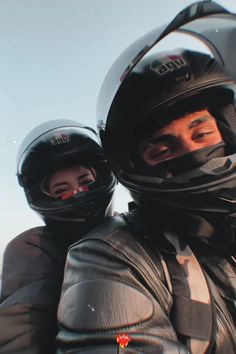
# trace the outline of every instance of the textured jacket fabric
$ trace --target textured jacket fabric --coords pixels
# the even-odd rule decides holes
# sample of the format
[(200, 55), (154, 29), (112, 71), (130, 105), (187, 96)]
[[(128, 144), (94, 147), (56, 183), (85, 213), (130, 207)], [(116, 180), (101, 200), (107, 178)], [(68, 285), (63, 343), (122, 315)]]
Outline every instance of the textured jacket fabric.
[(60, 239), (55, 239), (56, 236), (45, 227), (37, 227), (26, 231), (11, 241), (4, 252), (3, 268), (2, 289), (0, 309), (0, 353), (3, 354), (53, 354), (55, 350), (54, 346), (57, 329), (56, 317), (57, 307), (59, 301), (65, 261), (68, 245)]
[[(58, 353), (111, 354), (123, 353), (132, 354), (140, 353), (149, 354), (166, 353), (170, 354), (189, 353), (183, 339), (179, 338), (171, 321), (171, 311), (173, 304), (173, 298), (167, 285), (160, 259), (160, 255), (168, 251), (162, 244), (156, 245), (149, 235), (138, 231), (127, 221), (127, 217), (119, 216), (108, 220), (70, 248), (67, 260), (61, 298), (58, 311), (58, 317), (60, 330), (57, 337)], [(212, 300), (212, 309), (213, 319), (211, 337), (208, 353), (221, 354), (236, 354), (236, 265), (233, 257), (214, 252), (207, 248), (194, 250), (208, 282)], [(131, 340), (126, 348), (122, 349), (116, 342), (116, 336), (124, 333), (129, 335)]]

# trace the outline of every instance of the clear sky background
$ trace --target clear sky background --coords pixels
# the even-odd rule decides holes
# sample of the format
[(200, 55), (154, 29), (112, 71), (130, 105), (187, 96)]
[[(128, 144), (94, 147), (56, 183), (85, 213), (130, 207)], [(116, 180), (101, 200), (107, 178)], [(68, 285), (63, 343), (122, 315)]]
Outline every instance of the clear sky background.
[[(106, 72), (120, 53), (135, 40), (147, 32), (163, 24), (167, 23), (182, 9), (194, 1), (188, 0), (0, 0), (0, 119), (1, 123), (0, 146), (0, 163), (1, 167), (0, 182), (1, 189), (0, 216), (0, 259), (4, 249), (9, 240), (28, 228), (42, 224), (40, 219), (28, 206), (23, 191), (18, 185), (16, 177), (16, 157), (19, 146), (26, 134), (38, 124), (53, 119), (73, 119), (94, 127), (97, 125), (95, 117), (97, 96)], [(121, 190), (116, 198), (116, 210), (121, 211), (127, 209), (128, 194)], [(236, 13), (236, 0), (219, 0), (218, 3)], [(184, 46), (183, 42), (174, 40), (176, 47)]]

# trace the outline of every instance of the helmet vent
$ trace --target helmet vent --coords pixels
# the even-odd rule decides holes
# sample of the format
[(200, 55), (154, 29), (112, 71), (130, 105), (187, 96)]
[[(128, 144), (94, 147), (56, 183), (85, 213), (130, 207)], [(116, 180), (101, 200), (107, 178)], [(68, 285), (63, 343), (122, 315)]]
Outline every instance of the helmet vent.
[(184, 82), (188, 82), (190, 80), (190, 76), (191, 77), (189, 72), (188, 72), (183, 75), (176, 78), (177, 85), (178, 84), (180, 84)]
[(131, 180), (136, 181), (137, 181), (149, 184), (162, 184), (165, 180), (164, 178), (151, 176), (144, 176), (133, 174), (127, 174), (125, 175), (131, 179)]
[(212, 70), (215, 66), (215, 59), (211, 58), (207, 64), (206, 67), (206, 72), (208, 72)]
[(235, 131), (236, 131), (236, 112), (234, 104), (230, 103), (231, 104), (225, 105), (225, 106), (221, 108), (220, 113), (222, 114), (226, 121), (229, 126)]

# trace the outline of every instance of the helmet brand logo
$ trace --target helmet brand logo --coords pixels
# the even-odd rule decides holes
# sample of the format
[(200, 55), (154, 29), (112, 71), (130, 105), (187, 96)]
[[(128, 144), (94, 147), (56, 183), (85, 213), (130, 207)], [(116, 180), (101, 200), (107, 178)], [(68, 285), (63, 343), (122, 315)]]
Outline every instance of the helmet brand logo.
[(56, 134), (52, 137), (51, 142), (53, 146), (58, 145), (66, 143), (68, 143), (70, 140), (69, 136), (65, 134), (61, 133), (62, 134)]
[(178, 55), (171, 55), (163, 58), (162, 59), (153, 61), (150, 66), (150, 69), (160, 76), (162, 76), (179, 69), (185, 67), (189, 65), (188, 61), (182, 56)]

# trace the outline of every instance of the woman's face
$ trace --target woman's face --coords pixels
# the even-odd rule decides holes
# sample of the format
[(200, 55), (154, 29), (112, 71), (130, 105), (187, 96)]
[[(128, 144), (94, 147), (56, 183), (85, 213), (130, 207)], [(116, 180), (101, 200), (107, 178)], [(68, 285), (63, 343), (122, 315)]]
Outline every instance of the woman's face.
[(66, 199), (66, 196), (70, 197), (71, 196), (78, 193), (79, 191), (83, 191), (83, 187), (95, 182), (96, 180), (96, 173), (94, 169), (79, 165), (75, 165), (70, 167), (59, 170), (52, 174), (48, 182), (48, 193), (51, 197), (56, 198), (61, 198)]

